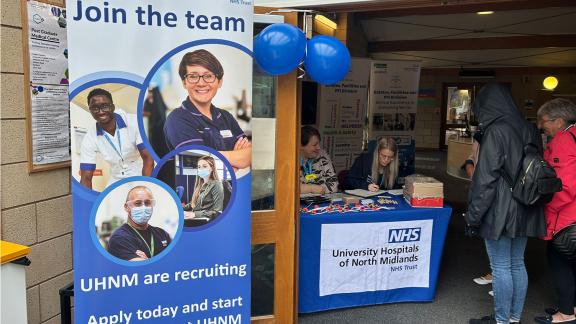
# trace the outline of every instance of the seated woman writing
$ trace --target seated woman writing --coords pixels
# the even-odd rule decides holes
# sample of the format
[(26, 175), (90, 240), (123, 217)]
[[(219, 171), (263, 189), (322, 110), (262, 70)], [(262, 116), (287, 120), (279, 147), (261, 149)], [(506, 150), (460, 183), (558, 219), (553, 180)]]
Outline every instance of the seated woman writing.
[(198, 171), (191, 202), (184, 206), (184, 220), (189, 219), (208, 218), (210, 221), (216, 218), (223, 210), (224, 190), (222, 183), (219, 179), (216, 170), (214, 157), (204, 156), (198, 160), (197, 167)]
[(362, 189), (374, 192), (383, 189), (395, 189), (401, 187), (396, 183), (398, 175), (399, 164), (398, 160), (397, 147), (395, 140), (390, 137), (383, 137), (377, 142), (377, 147), (372, 154), (368, 153), (362, 153), (355, 161), (346, 178), (346, 188), (353, 189)]
[(331, 160), (327, 153), (320, 148), (320, 142), (321, 138), (318, 130), (311, 126), (303, 126), (301, 129), (301, 145), (300, 152), (301, 158), (300, 181), (300, 193), (315, 193), (320, 194), (336, 192), (338, 187), (338, 180)]

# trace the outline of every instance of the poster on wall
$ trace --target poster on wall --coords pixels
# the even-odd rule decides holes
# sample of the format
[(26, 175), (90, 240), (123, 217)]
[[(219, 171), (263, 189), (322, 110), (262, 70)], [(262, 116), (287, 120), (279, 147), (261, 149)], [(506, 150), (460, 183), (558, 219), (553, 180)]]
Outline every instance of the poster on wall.
[(395, 138), (399, 148), (399, 159), (400, 163), (399, 182), (402, 183), (404, 176), (414, 172), (415, 141), (415, 128), (421, 63), (417, 61), (391, 61), (372, 61), (370, 77), (369, 104), (369, 139), (374, 140), (384, 136), (391, 136)]
[(25, 74), (25, 87), (30, 89), (26, 92), (27, 102), (26, 114), (28, 121), (28, 150), (31, 157), (29, 164), (30, 171), (36, 171), (49, 168), (69, 166), (70, 157), (69, 119), (68, 114), (69, 107), (68, 98), (68, 57), (66, 8), (46, 3), (28, 0), (21, 3), (26, 19), (23, 23), (24, 48)]
[(56, 163), (70, 160), (70, 154), (69, 141), (68, 87), (57, 86), (44, 84), (42, 85), (31, 86), (30, 93), (32, 108), (32, 142), (34, 163), (38, 165)]
[(383, 135), (408, 135), (414, 132), (417, 107), (420, 70), (420, 62), (412, 61), (373, 61), (372, 64), (370, 82), (370, 119), (369, 117), (371, 138), (377, 137)]
[(69, 1), (67, 2), (70, 87), (70, 110), (74, 243), (74, 318), (76, 323), (240, 323), (250, 321), (250, 215), (252, 150), (250, 125), (252, 76), (253, 2), (223, 0), (183, 3), (175, 0), (127, 2), (118, 0), (98, 1)]
[(332, 159), (336, 172), (348, 169), (352, 166), (354, 160), (362, 151), (362, 129), (339, 129), (337, 130), (324, 130), (322, 136), (323, 136), (322, 145), (325, 150)]
[(336, 172), (350, 168), (356, 156), (361, 153), (368, 100), (368, 85), (370, 69), (370, 60), (365, 59), (353, 58), (349, 72), (344, 80), (334, 85), (319, 87), (318, 120), (317, 124), (323, 137), (322, 146), (332, 158)]

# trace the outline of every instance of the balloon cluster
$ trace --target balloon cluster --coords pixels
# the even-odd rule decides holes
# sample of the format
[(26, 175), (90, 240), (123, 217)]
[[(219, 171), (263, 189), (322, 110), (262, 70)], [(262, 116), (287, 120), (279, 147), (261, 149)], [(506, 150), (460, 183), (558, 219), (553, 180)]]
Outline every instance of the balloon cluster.
[(273, 75), (279, 75), (288, 73), (299, 66), (303, 61), (307, 73), (314, 81), (325, 85), (334, 84), (344, 79), (349, 70), (351, 58), (348, 49), (338, 39), (328, 36), (316, 36), (307, 41), (303, 32), (295, 26), (283, 23), (269, 25), (254, 39), (254, 56), (259, 66), (266, 72)]

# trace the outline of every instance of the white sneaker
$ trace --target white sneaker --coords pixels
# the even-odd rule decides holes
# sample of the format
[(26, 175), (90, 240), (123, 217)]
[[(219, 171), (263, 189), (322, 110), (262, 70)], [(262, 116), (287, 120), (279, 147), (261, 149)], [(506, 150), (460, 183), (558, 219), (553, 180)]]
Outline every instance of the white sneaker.
[(491, 279), (487, 279), (483, 276), (479, 277), (472, 280), (476, 283), (480, 285), (484, 285), (491, 284), (493, 280)]
[(491, 291), (488, 292), (489, 295), (493, 297), (494, 297), (494, 293), (492, 289)]

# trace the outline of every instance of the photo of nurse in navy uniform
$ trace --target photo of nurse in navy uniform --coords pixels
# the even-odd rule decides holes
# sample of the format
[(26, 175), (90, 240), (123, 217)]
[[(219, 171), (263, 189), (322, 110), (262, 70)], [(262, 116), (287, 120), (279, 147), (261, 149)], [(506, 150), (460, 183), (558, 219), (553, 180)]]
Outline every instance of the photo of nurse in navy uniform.
[(185, 54), (180, 62), (178, 72), (183, 86), (189, 94), (181, 105), (169, 114), (164, 125), (164, 133), (167, 145), (170, 150), (186, 145), (204, 145), (220, 151), (235, 169), (242, 169), (251, 166), (252, 147), (249, 140), (233, 116), (227, 111), (216, 107), (212, 104), (212, 100), (222, 86), (223, 82), (224, 71), (221, 64), (216, 57), (207, 50), (201, 49)]

